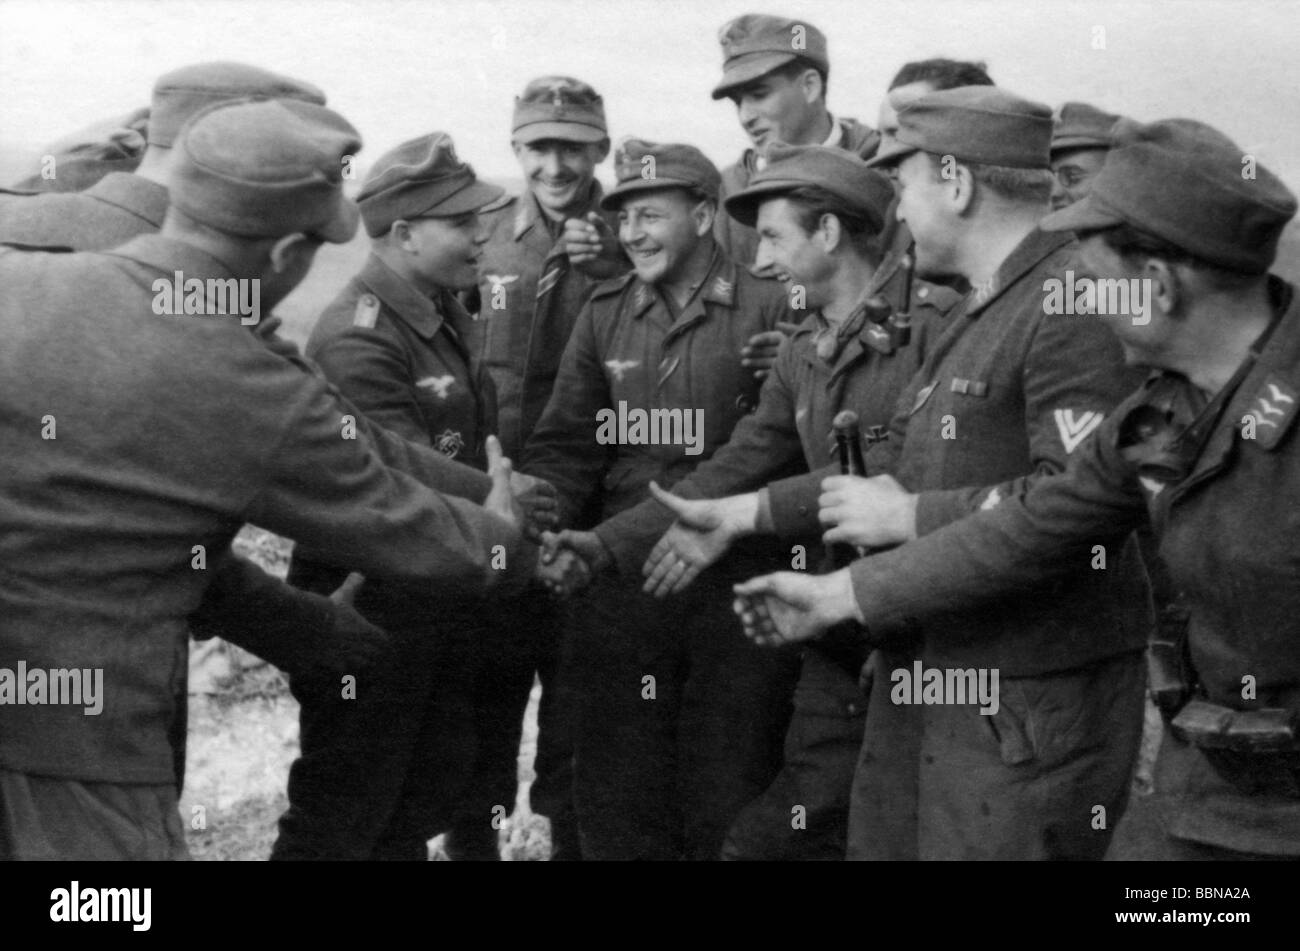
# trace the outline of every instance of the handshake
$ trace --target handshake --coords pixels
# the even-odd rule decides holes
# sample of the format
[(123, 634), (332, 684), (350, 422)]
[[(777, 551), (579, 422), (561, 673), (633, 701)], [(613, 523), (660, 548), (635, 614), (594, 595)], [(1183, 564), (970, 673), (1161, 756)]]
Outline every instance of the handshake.
[(593, 532), (566, 530), (557, 533), (543, 532), (535, 576), (554, 598), (568, 597), (590, 584), (593, 577), (611, 565), (613, 558), (599, 537)]

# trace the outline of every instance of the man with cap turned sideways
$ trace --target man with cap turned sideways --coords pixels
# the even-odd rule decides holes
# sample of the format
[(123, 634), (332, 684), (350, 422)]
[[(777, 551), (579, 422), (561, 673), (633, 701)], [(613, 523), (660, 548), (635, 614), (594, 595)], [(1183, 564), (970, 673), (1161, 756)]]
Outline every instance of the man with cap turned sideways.
[[(602, 98), (589, 84), (572, 77), (552, 75), (531, 80), (514, 102), (511, 144), (526, 186), (522, 194), (496, 202), (481, 211), (487, 237), (479, 264), (478, 307), (471, 334), (471, 348), (480, 357), (496, 385), (499, 433), (505, 452), (516, 459), (550, 399), (562, 355), (577, 315), (596, 283), (628, 270), (629, 265), (617, 242), (615, 215), (598, 207), (603, 194), (594, 170), (608, 156), (610, 144)], [(542, 601), (529, 604), (527, 623), (533, 632), (528, 643), (542, 688), (535, 767), (537, 776), (529, 791), (531, 810), (550, 819), (553, 860), (578, 856), (571, 798), (571, 753), (557, 679), (558, 658), (563, 632), (563, 606)]]
[(1281, 231), (1297, 212), (1296, 195), (1262, 165), (1243, 177), (1243, 150), (1219, 132), (1197, 121), (1172, 119), (1134, 128), (1113, 149), (1087, 197), (1043, 221), (1045, 230), (1077, 232), (1088, 268), (1104, 280), (1150, 282), (1150, 319), (1106, 318), (1128, 361), (1157, 371), (1077, 449), (1064, 475), (1035, 482), (1025, 493), (814, 584), (786, 574), (758, 580), (744, 589), (746, 598), (765, 598), (781, 631), (746, 613), (757, 635), (782, 641), (807, 635), (843, 616), (857, 617), (881, 640), (892, 636), (902, 615), (926, 617), (933, 608), (964, 611), (1038, 583), (1080, 572), (1096, 542), (1149, 522), (1177, 586), (1189, 599), (1191, 625), (1166, 678), (1151, 683), (1166, 719), (1151, 796), (1136, 799), (1118, 826), (1109, 858), (1186, 860), (1300, 857), (1300, 752), (1295, 729), (1300, 701), (1300, 590), (1295, 581), (1300, 552), (1300, 441), (1300, 309), (1292, 286), (1271, 275)]
[[(290, 771), (289, 803), (272, 856), (278, 859), (426, 859), (426, 841), (450, 827), (447, 851), (454, 858), (499, 858), (494, 806), (514, 806), (519, 740), (533, 674), (526, 643), (530, 635), (515, 616), (527, 613), (521, 600), (477, 597), (463, 590), (428, 591), (380, 579), (364, 581), (354, 597), (361, 612), (393, 635), (393, 648), (373, 667), (365, 693), (342, 699), (337, 689), (320, 692), (315, 682), (293, 685), (301, 706), (301, 755)], [(446, 133), (436, 132), (406, 141), (376, 161), (357, 198), (373, 250), (364, 267), (321, 314), (306, 349), (332, 383), (376, 424), (482, 471), (487, 469), (486, 439), (497, 427), (493, 384), (465, 341), (472, 321), (455, 294), (474, 286), (484, 238), (477, 210), (502, 196), (501, 188), (479, 181)], [(295, 551), (288, 580), (320, 594), (336, 588), (352, 563), (324, 560), (305, 545)]]
[(1118, 123), (1122, 129), (1130, 123), (1117, 115), (1104, 112), (1086, 103), (1066, 102), (1057, 113), (1051, 149), (1051, 165), (1055, 180), (1052, 196), (1052, 207), (1058, 210), (1079, 200), (1087, 194), (1095, 177), (1105, 162)]
[[(697, 544), (707, 551), (724, 550), (730, 540), (766, 527), (785, 537), (826, 530), (825, 540), (874, 547), (890, 546), (1022, 493), (1027, 485), (1064, 469), (1071, 454), (1135, 383), (1112, 337), (1096, 318), (1052, 315), (1045, 305), (1045, 282), (1083, 273), (1072, 239), (1038, 230), (1050, 193), (1051, 111), (992, 86), (939, 91), (900, 105), (895, 142), (868, 165), (898, 165), (899, 219), (914, 233), (918, 275), (963, 278), (971, 285), (898, 401), (888, 439), (873, 446), (864, 459), (871, 479), (820, 472), (772, 484), (758, 496), (679, 504), (679, 518), (697, 525)], [(1141, 653), (1150, 622), (1144, 573), (1124, 533), (1107, 539), (1108, 569), (1081, 573), (1065, 583), (1030, 589), (976, 611), (937, 613), (874, 654), (874, 679), (850, 815), (849, 858), (1100, 858), (1125, 801), (1140, 731), (1144, 678)], [(899, 687), (919, 670), (981, 670), (998, 672), (1000, 688), (987, 703), (910, 704)], [(1109, 818), (1104, 829), (1092, 824), (1098, 804)], [(698, 558), (685, 546), (682, 569)]]
[[(739, 160), (722, 172), (721, 199), (744, 189), (753, 175), (764, 167), (766, 151), (778, 141), (788, 145), (821, 145), (845, 149), (865, 159), (873, 155), (880, 141), (877, 132), (854, 119), (834, 117), (828, 110), (826, 100), (830, 64), (826, 37), (818, 28), (806, 22), (762, 14), (745, 14), (724, 24), (717, 34), (723, 55), (723, 76), (711, 93), (714, 100), (729, 98), (737, 107), (738, 120), (753, 144), (743, 152)], [(715, 226), (715, 235), (727, 256), (747, 267), (753, 266), (758, 240), (753, 229), (723, 214)]]
[[(310, 102), (276, 100), (217, 104), (190, 120), (176, 146), (168, 212), (159, 235), (144, 235), (108, 253), (0, 253), (0, 434), (11, 451), (0, 484), (7, 525), (0, 544), (7, 580), (0, 588), (0, 668), (94, 673), (82, 702), (13, 704), (10, 678), (0, 725), (0, 845), (7, 858), (167, 858), (187, 855), (177, 812), (170, 730), (185, 683), (186, 620), (210, 581), (194, 564), (196, 550), (223, 550), (244, 521), (253, 521), (370, 575), (471, 592), (521, 584), (532, 575), (506, 463), (496, 463), (491, 479), (432, 452), (407, 450), (431, 481), (470, 496), (481, 478), (490, 488), (475, 501), (446, 496), (381, 461), (383, 439), (293, 350), (266, 342), (214, 298), (234, 285), (270, 309), (302, 280), (322, 242), (346, 243), (355, 232), (358, 211), (342, 193), (342, 169), (361, 144), (356, 131), (338, 114)], [(181, 292), (182, 281), (191, 313), (175, 314), (160, 306)], [(494, 569), (494, 552), (505, 552), (510, 568)]]
[[(29, 250), (101, 252), (139, 236), (158, 232), (168, 207), (167, 179), (174, 164), (175, 144), (184, 122), (217, 102), (249, 98), (284, 98), (324, 105), (326, 96), (314, 85), (253, 66), (230, 62), (209, 62), (182, 67), (160, 77), (154, 85), (146, 151), (134, 172), (114, 171), (83, 192), (23, 198), (0, 204), (0, 243)], [(191, 619), (191, 631), (199, 638), (221, 636), (288, 671), (318, 676), (322, 663), (355, 667), (360, 659), (350, 654), (349, 643), (369, 627), (350, 606), (293, 590), (246, 559), (227, 551), (210, 567), (215, 582), (205, 591), (202, 605)], [(184, 772), (185, 720), (176, 723), (177, 782), (180, 786)], [(56, 181), (66, 174), (65, 162), (55, 166)], [(277, 321), (271, 320), (258, 327), (269, 334)]]
[[(724, 257), (712, 236), (720, 174), (693, 146), (629, 139), (616, 154), (617, 185), (601, 203), (619, 214), (619, 238), (635, 272), (598, 285), (580, 313), (563, 357), (553, 396), (528, 442), (521, 468), (554, 484), (560, 495), (561, 524), (571, 527), (594, 500), (602, 523), (648, 498), (649, 482), (675, 483), (725, 444), (736, 424), (758, 404), (759, 384), (737, 357), (743, 342), (791, 315), (782, 286), (753, 276)], [(596, 535), (569, 532), (557, 544), (573, 544), (598, 578), (575, 604), (576, 628), (570, 632), (564, 675), (574, 702), (574, 797), (584, 858), (716, 859), (727, 828), (739, 808), (765, 787), (778, 768), (795, 658), (754, 650), (726, 616), (730, 580), (759, 564), (770, 564), (771, 553), (745, 552), (701, 582), (698, 590), (665, 605), (640, 591), (639, 563), (624, 563)]]
[[(865, 441), (888, 424), (896, 398), (918, 367), (937, 312), (918, 301), (909, 341), (890, 322), (890, 289), (896, 273), (882, 267), (884, 252), (879, 240), (894, 194), (888, 178), (844, 150), (813, 146), (773, 146), (768, 164), (745, 190), (727, 199), (727, 212), (756, 227), (760, 237), (757, 260), (777, 274), (806, 316), (781, 352), (763, 388), (756, 412), (741, 419), (727, 443), (671, 490), (686, 498), (713, 498), (758, 488), (792, 470), (821, 469), (830, 457), (832, 421), (841, 410), (854, 410)], [(865, 701), (857, 680), (867, 652), (841, 640), (825, 640), (805, 652), (780, 776), (740, 814), (727, 836), (722, 857), (734, 859), (842, 859), (847, 831), (849, 791), (861, 741)], [(596, 530), (634, 577), (655, 539), (671, 529), (674, 513), (652, 498), (603, 522)], [(801, 543), (816, 568), (820, 540), (815, 534)], [(663, 597), (652, 579), (646, 590)]]

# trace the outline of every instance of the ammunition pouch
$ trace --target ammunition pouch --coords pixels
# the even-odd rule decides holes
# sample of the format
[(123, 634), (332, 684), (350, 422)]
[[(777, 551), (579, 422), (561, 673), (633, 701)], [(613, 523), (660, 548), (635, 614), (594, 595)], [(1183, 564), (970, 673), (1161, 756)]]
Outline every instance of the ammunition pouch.
[(1247, 795), (1271, 794), (1300, 799), (1300, 713), (1294, 710), (1275, 708), (1241, 711), (1197, 699), (1188, 702), (1170, 722), (1170, 728), (1176, 737), (1198, 748), (1220, 777)]

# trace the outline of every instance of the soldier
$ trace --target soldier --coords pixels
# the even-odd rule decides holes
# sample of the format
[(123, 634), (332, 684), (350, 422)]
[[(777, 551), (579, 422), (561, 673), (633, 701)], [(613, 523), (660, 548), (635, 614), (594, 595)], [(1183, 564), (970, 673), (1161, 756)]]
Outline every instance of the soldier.
[[(342, 117), (310, 102), (281, 100), (218, 104), (188, 123), (175, 156), (169, 209), (159, 236), (144, 236), (105, 254), (0, 254), (0, 332), (0, 430), (9, 452), (0, 485), (8, 526), (0, 541), (8, 581), (0, 589), (0, 668), (94, 675), (80, 699), (98, 698), (96, 710), (75, 700), (9, 705), (0, 721), (0, 839), (6, 858), (167, 858), (187, 854), (178, 816), (169, 730), (184, 683), (185, 618), (199, 603), (208, 575), (192, 567), (196, 550), (225, 548), (240, 525), (251, 520), (377, 576), (474, 590), (519, 584), (532, 574), (504, 461), (495, 465), (485, 506), (442, 495), (380, 462), (379, 443), (322, 381), (195, 291), (196, 315), (170, 315), (163, 304), (184, 290), (237, 286), (272, 307), (302, 280), (321, 242), (347, 242), (356, 230), (357, 210), (341, 193), (342, 163), (361, 146), (356, 132)], [(431, 476), (456, 491), (471, 491), (459, 465), (429, 451), (422, 459)], [(513, 567), (495, 571), (491, 560), (502, 552)]]
[[(629, 268), (614, 233), (617, 218), (599, 207), (602, 191), (594, 170), (607, 157), (610, 145), (602, 99), (590, 85), (572, 77), (548, 76), (531, 81), (515, 101), (511, 142), (527, 188), (522, 195), (492, 204), (481, 213), (487, 237), (480, 260), (478, 312), (470, 334), (471, 346), (491, 375), (497, 394), (497, 431), (508, 456), (518, 459), (527, 435), (533, 431), (551, 395), (561, 359), (577, 315), (594, 284)], [(531, 809), (550, 819), (553, 861), (579, 856), (571, 799), (571, 749), (557, 675), (563, 627), (563, 607), (536, 599), (527, 606), (528, 641), (514, 648), (520, 654), (531, 648), (542, 688), (534, 782), (530, 789)]]
[[(371, 674), (369, 694), (351, 700), (313, 689), (294, 690), (301, 703), (301, 755), (290, 772), (289, 801), (272, 858), (426, 859), (426, 841), (450, 826), (447, 852), (458, 859), (498, 859), (497, 828), (515, 800), (520, 735), (534, 670), (527, 632), (517, 623), (531, 601), (478, 598), (454, 589), (439, 594), (379, 580), (364, 582), (355, 598), (361, 612), (393, 634), (395, 646)], [(375, 162), (357, 199), (373, 248), (366, 264), (323, 312), (308, 343), (307, 354), (360, 410), (391, 431), (483, 471), (487, 468), (486, 439), (497, 427), (493, 384), (465, 343), (472, 319), (454, 295), (474, 286), (485, 236), (476, 212), (502, 196), (502, 189), (477, 180), (471, 167), (458, 159), (451, 137), (437, 131), (401, 144)], [(292, 583), (320, 592), (335, 588), (347, 571), (299, 547), (288, 575)]]
[[(1100, 858), (1124, 804), (1140, 731), (1144, 676), (1140, 656), (1150, 622), (1144, 573), (1131, 544), (1104, 570), (1028, 591), (978, 612), (941, 614), (875, 655), (874, 680), (850, 817), (850, 857), (996, 858)], [(1063, 469), (1070, 455), (1133, 383), (1114, 341), (1096, 321), (1049, 314), (1044, 283), (1084, 273), (1071, 239), (1037, 230), (1050, 194), (1051, 111), (994, 87), (963, 87), (927, 95), (899, 108), (895, 145), (868, 164), (898, 164), (899, 216), (915, 236), (918, 272), (924, 276), (959, 275), (972, 286), (899, 400), (889, 437), (867, 453), (867, 473), (890, 473), (918, 503), (899, 515), (899, 530), (920, 534), (1021, 491), (1034, 481)], [(656, 583), (688, 577), (733, 538), (765, 526), (786, 537), (817, 530), (821, 477), (814, 474), (770, 486), (759, 495), (712, 502), (670, 500), (681, 519), (697, 528), (687, 546), (668, 536), (648, 570)], [(917, 670), (984, 670), (999, 676), (1001, 704), (911, 705), (898, 701), (897, 676)], [(827, 511), (850, 504), (853, 481), (833, 483)], [(1095, 805), (1103, 805), (1112, 822), (1096, 832), (1090, 823)], [(842, 532), (829, 531), (827, 542), (842, 541)]]
[[(289, 98), (324, 105), (325, 95), (315, 86), (259, 68), (236, 63), (214, 62), (181, 67), (160, 77), (154, 85), (148, 147), (136, 172), (112, 171), (85, 192), (15, 199), (0, 204), (0, 242), (35, 251), (108, 250), (136, 236), (157, 233), (168, 206), (167, 180), (174, 161), (174, 144), (185, 121), (215, 102), (247, 98)], [(381, 641), (381, 633), (344, 602), (298, 591), (265, 573), (252, 562), (229, 551), (213, 564), (214, 583), (205, 591), (203, 603), (190, 622), (193, 635), (210, 643), (219, 635), (284, 669), (314, 680), (339, 669), (355, 671)], [(175, 737), (177, 786), (183, 785), (186, 705), (179, 701)], [(66, 182), (67, 162), (55, 166), (55, 180)], [(269, 334), (277, 321), (267, 321), (258, 328)], [(196, 666), (205, 649), (195, 650)]]
[[(972, 610), (1036, 584), (1089, 570), (1095, 547), (1149, 521), (1177, 586), (1188, 594), (1191, 616), (1187, 638), (1151, 669), (1166, 720), (1152, 797), (1133, 803), (1116, 830), (1111, 857), (1184, 860), (1300, 857), (1300, 744), (1295, 736), (1300, 677), (1296, 578), (1300, 393), (1300, 313), (1292, 286), (1270, 275), (1282, 230), (1298, 209), (1295, 195), (1258, 163), (1243, 177), (1243, 150), (1216, 130), (1192, 120), (1167, 120), (1132, 129), (1113, 149), (1087, 197), (1043, 221), (1045, 230), (1078, 232), (1085, 261), (1098, 277), (1150, 287), (1149, 320), (1117, 315), (1105, 320), (1131, 362), (1157, 371), (1087, 438), (1062, 476), (1037, 481), (1025, 493), (824, 579), (774, 575), (739, 587), (742, 612), (756, 635), (785, 642), (848, 616), (866, 624), (874, 641), (890, 640), (903, 618), (929, 619), (934, 611)], [(869, 543), (900, 499), (887, 492), (844, 524), (846, 538)]]
[[(833, 117), (826, 105), (829, 65), (826, 36), (817, 28), (804, 22), (760, 14), (745, 14), (726, 23), (718, 33), (723, 55), (723, 76), (712, 92), (712, 99), (730, 98), (737, 108), (739, 123), (754, 145), (744, 151), (737, 162), (722, 172), (721, 200), (744, 189), (753, 175), (765, 165), (765, 152), (776, 142), (792, 145), (821, 145), (845, 149), (865, 159), (873, 155), (879, 143), (879, 134), (854, 119)], [(755, 231), (726, 215), (719, 215), (714, 234), (727, 256), (748, 267), (753, 265), (758, 241)]]
[[(758, 280), (725, 258), (711, 235), (720, 174), (696, 148), (630, 139), (616, 156), (618, 184), (601, 203), (619, 213), (620, 240), (636, 272), (599, 285), (580, 314), (562, 361), (554, 394), (526, 449), (523, 468), (557, 484), (563, 524), (570, 525), (598, 495), (601, 518), (609, 518), (643, 500), (650, 480), (676, 481), (712, 455), (757, 401), (758, 383), (734, 356), (742, 343), (790, 314), (780, 284)], [(701, 586), (701, 593), (664, 607), (638, 591), (638, 582), (622, 575), (599, 576), (576, 608), (584, 618), (567, 651), (574, 703), (574, 794), (584, 858), (716, 859), (725, 831), (741, 806), (764, 788), (776, 772), (791, 683), (791, 657), (755, 653), (718, 606), (727, 579), (755, 560), (736, 559)], [(597, 546), (583, 554), (596, 572), (612, 564), (612, 557)]]
[(1105, 162), (1117, 123), (1121, 122), (1120, 116), (1104, 112), (1088, 104), (1077, 102), (1067, 102), (1058, 110), (1051, 150), (1052, 171), (1056, 179), (1052, 195), (1052, 207), (1058, 210), (1084, 197), (1091, 188), (1091, 183)]
[[(879, 238), (895, 195), (887, 178), (842, 149), (773, 146), (766, 168), (754, 176), (747, 189), (727, 199), (727, 210), (760, 234), (757, 262), (778, 274), (792, 296), (810, 311), (779, 356), (763, 389), (756, 412), (741, 419), (728, 442), (672, 490), (688, 497), (717, 497), (760, 487), (790, 471), (824, 467), (832, 420), (843, 408), (856, 411), (864, 432), (887, 427), (897, 395), (919, 367), (925, 339), (940, 314), (925, 302), (942, 299), (943, 288), (917, 299), (910, 344), (905, 342), (891, 318), (907, 309), (908, 266), (883, 258)], [(722, 857), (737, 859), (843, 859), (850, 790), (861, 742), (866, 703), (857, 681), (866, 655), (858, 639), (846, 644), (842, 639), (817, 643), (804, 652), (782, 771), (767, 791), (744, 809), (728, 833)], [(605, 521), (595, 532), (633, 578), (654, 541), (671, 526), (673, 515), (651, 498)], [(557, 542), (584, 550), (593, 542), (564, 531)], [(820, 548), (814, 535), (794, 558), (807, 563), (807, 550)]]

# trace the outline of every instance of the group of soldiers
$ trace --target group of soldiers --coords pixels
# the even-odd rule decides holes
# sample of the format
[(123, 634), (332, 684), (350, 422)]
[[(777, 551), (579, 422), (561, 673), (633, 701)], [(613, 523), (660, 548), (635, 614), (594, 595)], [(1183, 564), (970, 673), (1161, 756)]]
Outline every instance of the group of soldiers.
[[(202, 63), (160, 77), (146, 118), (57, 157), (56, 170), (0, 194), (0, 669), (103, 670), (103, 711), (9, 699), (0, 713), (0, 854), (7, 858), (181, 858), (188, 639), (221, 636), (285, 669), (301, 708), (301, 741), (273, 859), (420, 859), (440, 832), (453, 859), (493, 859), (514, 798), (523, 715), (535, 677), (542, 685), (532, 809), (550, 821), (553, 860), (1266, 858), (1300, 856), (1300, 597), (1299, 304), (1271, 268), (1297, 200), (1282, 182), (1211, 126), (1181, 118), (1143, 124), (1076, 102), (1054, 111), (996, 86), (982, 64), (935, 58), (904, 64), (891, 83), (875, 129), (829, 112), (827, 39), (811, 23), (747, 14), (721, 27), (722, 76), (711, 95), (732, 100), (752, 147), (723, 172), (693, 145), (621, 139), (608, 193), (594, 175), (612, 149), (602, 98), (588, 83), (560, 74), (531, 81), (515, 100), (510, 141), (526, 186), (518, 196), (478, 179), (445, 131), (416, 136), (373, 161), (353, 201), (344, 194), (362, 139), (314, 85), (239, 63)], [(370, 257), (319, 317), (303, 355), (268, 314), (306, 276), (321, 245), (351, 241), (361, 223)], [(248, 521), (295, 540), (288, 584), (275, 580), (229, 547)], [(1151, 796), (1130, 796), (1150, 695), (1163, 721)], [(260, 319), (222, 317), (212, 288), (257, 282)], [(198, 314), (159, 314), (159, 287), (198, 279)], [(1065, 312), (1048, 304), (1052, 283), (1095, 290)], [(943, 689), (990, 673), (991, 704)]]

